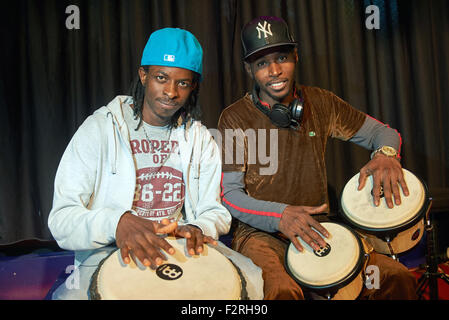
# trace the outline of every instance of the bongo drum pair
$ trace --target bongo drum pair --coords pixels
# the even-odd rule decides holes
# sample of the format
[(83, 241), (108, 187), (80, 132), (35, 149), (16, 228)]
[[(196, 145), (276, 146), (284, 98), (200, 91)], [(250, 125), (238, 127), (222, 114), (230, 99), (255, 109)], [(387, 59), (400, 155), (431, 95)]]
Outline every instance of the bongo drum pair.
[(114, 251), (100, 263), (92, 277), (89, 292), (89, 299), (116, 300), (231, 300), (248, 299), (245, 280), (239, 269), (227, 258), (211, 246), (203, 245), (204, 250), (202, 254), (193, 256), (186, 254), (185, 239), (177, 239), (173, 237), (165, 238), (176, 251), (175, 255), (167, 255), (167, 260), (155, 270), (132, 262), (128, 265), (124, 264), (119, 250)]
[(404, 177), (410, 192), (408, 198), (401, 192), (401, 200), (402, 204), (390, 209), (383, 200), (378, 207), (374, 206), (371, 191), (374, 183), (371, 175), (362, 191), (357, 191), (359, 174), (355, 175), (345, 186), (341, 198), (341, 213), (346, 222), (353, 227), (355, 232), (351, 227), (331, 222), (322, 224), (330, 233), (331, 237), (326, 239), (328, 246), (316, 252), (307, 244), (298, 238), (305, 250), (300, 253), (291, 243), (288, 247), (285, 256), (285, 266), (287, 271), (302, 288), (309, 290), (329, 299), (356, 299), (363, 287), (366, 278), (365, 271), (367, 259), (361, 242), (361, 238), (367, 241), (377, 252), (387, 254), (395, 258), (397, 254), (405, 252), (416, 246), (423, 236), (425, 216), (430, 210), (430, 202), (425, 184), (408, 170), (403, 169)]

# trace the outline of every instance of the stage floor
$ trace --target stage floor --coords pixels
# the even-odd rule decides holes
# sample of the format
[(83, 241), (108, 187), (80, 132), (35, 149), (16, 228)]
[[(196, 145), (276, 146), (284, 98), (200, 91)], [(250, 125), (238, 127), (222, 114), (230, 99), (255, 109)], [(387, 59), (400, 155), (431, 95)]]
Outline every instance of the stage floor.
[(64, 275), (67, 267), (74, 264), (74, 253), (71, 251), (60, 251), (62, 252), (34, 253), (10, 257), (0, 257), (0, 300), (42, 300), (46, 298), (47, 294), (53, 286), (58, 278)]

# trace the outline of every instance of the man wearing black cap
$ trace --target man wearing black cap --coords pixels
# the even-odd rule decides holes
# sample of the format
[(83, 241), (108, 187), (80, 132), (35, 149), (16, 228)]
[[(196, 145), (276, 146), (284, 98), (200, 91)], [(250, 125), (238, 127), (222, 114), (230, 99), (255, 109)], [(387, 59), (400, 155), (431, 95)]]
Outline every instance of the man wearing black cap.
[[(299, 251), (304, 250), (297, 236), (315, 250), (325, 246), (328, 232), (319, 222), (326, 221), (329, 205), (324, 153), (328, 136), (350, 141), (374, 151), (369, 162), (360, 170), (359, 190), (363, 189), (368, 176), (373, 175), (373, 201), (377, 207), (380, 202), (380, 189), (382, 184), (387, 205), (390, 209), (401, 204), (400, 187), (406, 197), (409, 193), (399, 160), (400, 137), (397, 132), (354, 108), (330, 92), (322, 89), (295, 84), (295, 70), (298, 59), (296, 44), (284, 20), (276, 17), (259, 17), (246, 25), (242, 31), (245, 70), (254, 81), (253, 91), (224, 110), (220, 118), (218, 128), (225, 139), (223, 157), (222, 201), (237, 221), (232, 245), (234, 249), (249, 257), (263, 270), (265, 299), (303, 299), (304, 295), (299, 285), (289, 276), (284, 267), (284, 253), (289, 239)], [(360, 297), (366, 299), (415, 299), (416, 279), (403, 265), (386, 256), (371, 252), (369, 264), (378, 266), (380, 271), (380, 289), (363, 288)], [(261, 129), (275, 133), (274, 135), (266, 134), (266, 144), (277, 148), (278, 161), (273, 172), (269, 174), (263, 173), (267, 165), (258, 159), (253, 148), (247, 135), (252, 130), (260, 133)], [(236, 160), (230, 163), (226, 155), (244, 153), (244, 162)], [(229, 139), (230, 130), (234, 135)]]

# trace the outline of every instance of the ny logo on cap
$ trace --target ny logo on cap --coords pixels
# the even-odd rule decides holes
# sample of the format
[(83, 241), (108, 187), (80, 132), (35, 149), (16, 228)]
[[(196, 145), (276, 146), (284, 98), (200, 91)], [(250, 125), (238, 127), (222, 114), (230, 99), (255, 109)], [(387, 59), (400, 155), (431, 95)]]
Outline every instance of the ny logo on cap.
[(271, 31), (271, 24), (269, 24), (269, 22), (267, 26), (267, 21), (266, 22), (265, 20), (263, 25), (259, 22), (257, 27), (256, 28), (258, 32), (258, 38), (261, 39), (261, 35), (262, 31), (264, 34), (264, 38), (267, 38), (269, 34), (271, 36), (273, 35)]

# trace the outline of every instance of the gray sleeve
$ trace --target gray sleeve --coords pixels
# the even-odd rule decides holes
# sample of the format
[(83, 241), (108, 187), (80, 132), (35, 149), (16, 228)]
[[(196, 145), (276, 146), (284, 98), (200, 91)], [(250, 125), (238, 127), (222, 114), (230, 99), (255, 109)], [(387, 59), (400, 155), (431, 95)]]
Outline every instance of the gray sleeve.
[(222, 189), (223, 187), (222, 201), (223, 205), (227, 208), (233, 217), (255, 228), (268, 232), (277, 232), (279, 223), (282, 213), (287, 206), (286, 204), (267, 201), (258, 200), (251, 197), (245, 192), (244, 177), (245, 172), (236, 172), (224, 172), (223, 174)]
[(394, 148), (400, 153), (401, 140), (400, 135), (396, 130), (391, 128), (387, 125), (367, 115), (364, 123), (358, 131), (349, 141), (350, 141), (362, 147), (370, 150), (374, 150), (380, 147), (385, 146), (390, 146)]

